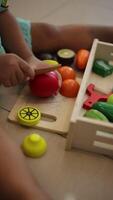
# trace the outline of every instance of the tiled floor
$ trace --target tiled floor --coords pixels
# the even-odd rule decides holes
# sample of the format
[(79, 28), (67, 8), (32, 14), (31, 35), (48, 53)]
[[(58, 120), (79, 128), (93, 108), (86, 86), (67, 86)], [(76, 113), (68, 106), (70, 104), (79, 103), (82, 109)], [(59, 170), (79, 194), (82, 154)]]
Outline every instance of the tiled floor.
[[(53, 198), (53, 200), (113, 200), (113, 161), (110, 159), (103, 156), (85, 152), (81, 151), (71, 152), (65, 152), (65, 139), (58, 135), (54, 134), (48, 132), (38, 131), (38, 133), (43, 135), (46, 139), (48, 143), (48, 151), (46, 155), (40, 159), (26, 159), (31, 169), (35, 176), (43, 187), (43, 188), (47, 190)], [(51, 23), (59, 24), (76, 23), (96, 24), (113, 25), (113, 0), (104, 1), (106, 0), (100, 0), (96, 1), (92, 0), (56, 0), (16, 0), (17, 1), (11, 0), (11, 9), (16, 16), (23, 17), (30, 20), (35, 21), (45, 21)], [(0, 108), (0, 121), (2, 125), (7, 131), (10, 135), (17, 143), (19, 146), (23, 138), (23, 137), (35, 130), (31, 129), (26, 129), (22, 127), (7, 122), (8, 111), (2, 110)], [(6, 89), (1, 88), (0, 97), (0, 106), (3, 102), (3, 106), (9, 110), (10, 110), (18, 96), (19, 90), (17, 92), (16, 88)]]
[(17, 16), (23, 17), (27, 19), (29, 19), (33, 21), (44, 21), (57, 24), (77, 23), (96, 24), (103, 25), (101, 24), (108, 25), (112, 25), (113, 23), (113, 1), (111, 0), (106, 1), (104, 0), (100, 0), (96, 1), (92, 0), (62, 0), (58, 1), (54, 0), (32, 0), (32, 4), (30, 0), (17, 0), (15, 1), (11, 0), (12, 4), (12, 9), (13, 13)]

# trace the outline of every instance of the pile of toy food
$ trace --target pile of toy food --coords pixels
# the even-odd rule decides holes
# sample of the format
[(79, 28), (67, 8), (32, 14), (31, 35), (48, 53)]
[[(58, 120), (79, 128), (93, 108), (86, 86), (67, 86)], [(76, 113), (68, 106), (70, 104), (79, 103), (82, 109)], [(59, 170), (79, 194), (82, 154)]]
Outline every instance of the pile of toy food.
[(59, 91), (61, 95), (62, 95), (69, 98), (74, 98), (77, 96), (79, 89), (80, 85), (77, 80), (77, 70), (84, 71), (88, 60), (89, 55), (89, 51), (85, 49), (81, 49), (77, 52), (75, 53), (73, 50), (69, 49), (61, 49), (54, 53), (53, 54), (47, 53), (43, 53), (37, 56), (40, 58), (40, 59), (49, 64), (54, 65), (60, 64), (60, 66), (57, 70), (50, 72), (44, 74), (38, 75), (32, 80), (29, 83), (30, 88), (31, 92), (34, 96), (43, 97), (48, 97), (59, 94), (58, 93)]
[[(84, 116), (90, 118), (96, 119), (107, 122), (113, 122), (113, 91), (111, 91), (111, 93), (107, 95), (104, 95), (95, 93), (95, 96), (93, 90), (92, 102), (90, 98), (90, 105), (87, 104), (88, 100), (85, 101), (83, 105), (83, 107), (88, 111), (86, 111)], [(95, 59), (93, 66), (92, 71), (97, 74), (97, 75), (102, 77), (105, 78), (108, 76), (112, 75), (113, 71), (113, 66), (111, 62), (109, 60), (109, 62), (102, 59)], [(91, 84), (87, 87), (91, 87), (92, 84)]]

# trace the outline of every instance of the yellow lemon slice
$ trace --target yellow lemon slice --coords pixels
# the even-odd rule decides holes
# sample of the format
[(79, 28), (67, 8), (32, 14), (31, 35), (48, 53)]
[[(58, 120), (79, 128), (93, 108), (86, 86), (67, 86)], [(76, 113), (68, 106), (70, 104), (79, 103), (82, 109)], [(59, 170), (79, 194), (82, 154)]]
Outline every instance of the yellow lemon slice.
[(17, 119), (20, 124), (27, 126), (32, 126), (36, 125), (39, 121), (41, 117), (41, 113), (40, 112), (37, 108), (28, 106), (26, 107), (20, 108), (18, 111), (17, 115)]

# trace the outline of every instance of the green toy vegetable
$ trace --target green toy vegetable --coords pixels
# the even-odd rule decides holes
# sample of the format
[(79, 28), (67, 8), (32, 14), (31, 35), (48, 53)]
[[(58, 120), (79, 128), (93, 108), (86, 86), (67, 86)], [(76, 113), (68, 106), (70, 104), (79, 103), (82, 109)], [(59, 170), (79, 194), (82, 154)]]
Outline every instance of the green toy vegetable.
[(103, 121), (107, 121), (108, 122), (109, 121), (104, 114), (99, 111), (94, 109), (91, 109), (87, 111), (86, 112), (84, 116), (90, 118), (99, 120)]
[(108, 97), (107, 102), (108, 103), (113, 104), (113, 94), (112, 94)]
[(93, 72), (94, 72), (99, 75), (103, 77), (105, 77), (111, 74), (112, 74), (113, 70), (113, 67), (112, 66), (107, 63), (109, 62), (100, 59), (96, 59), (93, 66), (93, 70), (92, 68)]
[(106, 102), (98, 102), (94, 104), (92, 108), (97, 110), (104, 114), (109, 120), (109, 121), (113, 122), (113, 104), (110, 104)]

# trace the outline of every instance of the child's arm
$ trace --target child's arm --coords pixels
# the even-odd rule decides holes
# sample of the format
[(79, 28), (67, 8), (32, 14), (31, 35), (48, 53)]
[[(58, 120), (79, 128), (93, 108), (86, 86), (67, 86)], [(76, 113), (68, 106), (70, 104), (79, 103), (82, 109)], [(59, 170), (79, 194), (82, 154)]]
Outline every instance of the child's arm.
[[(15, 68), (16, 72), (18, 70), (18, 71), (16, 74), (13, 70), (13, 74), (15, 73), (14, 79), (19, 79), (15, 81), (14, 80), (12, 85), (12, 81), (8, 81), (9, 83), (4, 84), (4, 80), (2, 81), (0, 76), (0, 82), (1, 82), (6, 86), (10, 86), (15, 85), (25, 80), (25, 78), (21, 76), (21, 80), (19, 77), (20, 77), (19, 73), (19, 67), (21, 72), (22, 70), (21, 65), (24, 69), (24, 61), (26, 61), (31, 69), (33, 71), (30, 73), (38, 74), (39, 69), (47, 69), (49, 66), (49, 71), (53, 70), (52, 66), (50, 66), (47, 64), (42, 62), (33, 55), (32, 51), (28, 46), (26, 43), (22, 34), (19, 26), (15, 18), (10, 12), (11, 11), (7, 10), (1, 13), (0, 14), (0, 34), (2, 41), (3, 45), (8, 52), (13, 53), (19, 56), (18, 59), (18, 63), (20, 64), (19, 66), (16, 62)], [(19, 62), (19, 57), (21, 57), (23, 59), (23, 63), (21, 59)], [(30, 74), (29, 78), (33, 76), (33, 74)], [(16, 70), (16, 65), (18, 65), (18, 69)], [(4, 63), (3, 63), (4, 66), (6, 64)], [(4, 78), (7, 79), (7, 76)], [(25, 72), (24, 75), (25, 76), (26, 76)], [(11, 78), (12, 80), (12, 76), (11, 74)], [(6, 69), (5, 67), (4, 71)], [(1, 63), (1, 59), (0, 61)], [(5, 62), (5, 60), (3, 61)], [(7, 82), (6, 80), (5, 82)], [(13, 63), (14, 65), (14, 62)], [(8, 77), (9, 79), (9, 76)]]
[(25, 60), (32, 56), (33, 54), (29, 47), (27, 45), (24, 39), (19, 26), (15, 18), (10, 12), (11, 11), (7, 10), (1, 13), (0, 14), (0, 35), (2, 39), (3, 46), (5, 47), (8, 52), (14, 53), (16, 54)]
[(32, 46), (33, 51), (36, 55), (39, 51), (46, 51), (44, 52), (51, 51), (55, 51), (62, 48), (68, 48), (72, 49), (77, 52), (80, 48), (90, 49), (92, 45), (94, 39), (97, 38), (102, 41), (106, 42), (110, 42), (113, 43), (113, 26), (108, 26), (88, 25), (82, 25), (72, 24), (64, 25), (58, 26), (60, 25), (55, 25), (44, 23), (38, 23), (34, 22), (36, 23), (31, 23)]
[(50, 199), (47, 194), (45, 194), (38, 184), (35, 181), (29, 171), (27, 167), (23, 156), (20, 150), (13, 141), (10, 140), (1, 127), (0, 129), (0, 199), (11, 200), (50, 200)]

